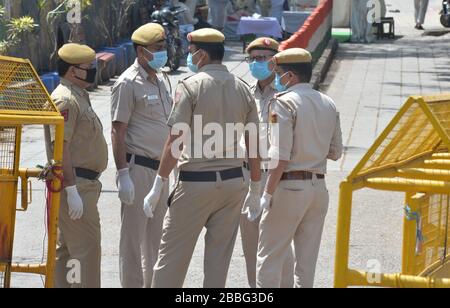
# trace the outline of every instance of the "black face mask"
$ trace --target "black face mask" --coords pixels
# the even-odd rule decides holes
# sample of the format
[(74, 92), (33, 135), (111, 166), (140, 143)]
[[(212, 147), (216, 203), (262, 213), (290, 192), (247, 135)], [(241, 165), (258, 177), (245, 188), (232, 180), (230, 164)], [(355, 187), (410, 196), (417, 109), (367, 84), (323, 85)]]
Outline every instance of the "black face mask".
[(86, 69), (79, 67), (77, 67), (78, 69), (86, 71), (87, 73), (86, 79), (82, 79), (75, 76), (78, 79), (87, 83), (91, 84), (95, 83), (96, 80), (97, 70), (96, 68)]

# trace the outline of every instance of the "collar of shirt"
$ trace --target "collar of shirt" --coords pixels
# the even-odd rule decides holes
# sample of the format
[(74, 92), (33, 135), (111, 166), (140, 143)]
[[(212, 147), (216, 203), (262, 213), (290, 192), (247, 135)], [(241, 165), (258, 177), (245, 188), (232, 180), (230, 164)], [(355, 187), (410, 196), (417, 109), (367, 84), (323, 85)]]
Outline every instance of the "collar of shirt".
[(253, 93), (255, 96), (259, 95), (260, 97), (273, 96), (273, 94), (277, 92), (275, 88), (275, 79), (273, 82), (268, 85), (262, 90), (261, 89), (257, 81), (253, 87)]
[(309, 91), (313, 90), (313, 88), (311, 84), (307, 83), (299, 83), (289, 88), (288, 91)]
[[(137, 59), (136, 58), (134, 65), (134, 66), (143, 79), (147, 81), (152, 84), (157, 86), (158, 84), (156, 84), (148, 80), (149, 75), (141, 65), (139, 64)], [(159, 84), (160, 81), (160, 79), (157, 73), (156, 76), (157, 79), (156, 79)]]
[(204, 66), (198, 71), (200, 72), (215, 71), (219, 71), (228, 72), (228, 70), (226, 66), (221, 64), (209, 64)]
[(89, 99), (89, 93), (85, 90), (81, 88), (72, 82), (62, 77), (60, 83), (64, 86), (65, 86), (75, 93), (78, 96), (83, 97), (87, 99)]
[(134, 66), (139, 73), (142, 77), (143, 79), (148, 80), (149, 75), (145, 70), (139, 63), (137, 59), (136, 58), (134, 65)]

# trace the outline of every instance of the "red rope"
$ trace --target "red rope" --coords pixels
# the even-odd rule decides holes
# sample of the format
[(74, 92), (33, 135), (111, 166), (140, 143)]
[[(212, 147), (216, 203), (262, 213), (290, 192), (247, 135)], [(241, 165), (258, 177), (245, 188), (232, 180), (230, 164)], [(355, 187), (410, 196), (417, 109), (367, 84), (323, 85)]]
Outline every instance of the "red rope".
[(51, 208), (52, 202), (52, 195), (55, 193), (59, 193), (63, 190), (63, 186), (64, 178), (62, 174), (54, 172), (57, 171), (62, 171), (62, 167), (54, 166), (50, 168), (50, 173), (54, 176), (52, 177), (58, 179), (60, 183), (60, 187), (59, 189), (55, 189), (53, 185), (54, 181), (55, 180), (46, 180), (47, 194), (47, 228), (49, 232), (49, 230), (50, 224), (49, 226)]
[(54, 172), (57, 171), (62, 171), (62, 167), (53, 166), (50, 171), (50, 172), (53, 176), (53, 177), (58, 179), (60, 183), (60, 187), (59, 189), (55, 189), (53, 185), (53, 180), (46, 180), (47, 188), (51, 193), (59, 193), (62, 191), (63, 187), (63, 183), (64, 179), (62, 174)]

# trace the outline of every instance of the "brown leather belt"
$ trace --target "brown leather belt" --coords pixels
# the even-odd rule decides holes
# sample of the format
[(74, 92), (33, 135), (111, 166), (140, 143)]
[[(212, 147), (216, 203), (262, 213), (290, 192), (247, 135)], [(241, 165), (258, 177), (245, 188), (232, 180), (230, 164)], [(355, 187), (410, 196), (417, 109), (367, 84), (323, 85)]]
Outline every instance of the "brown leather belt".
[[(305, 171), (291, 171), (293, 172), (284, 173), (282, 176), (281, 181), (300, 180), (312, 180), (314, 175), (313, 173)], [(325, 179), (325, 175), (321, 174), (316, 174), (317, 178), (320, 179)]]

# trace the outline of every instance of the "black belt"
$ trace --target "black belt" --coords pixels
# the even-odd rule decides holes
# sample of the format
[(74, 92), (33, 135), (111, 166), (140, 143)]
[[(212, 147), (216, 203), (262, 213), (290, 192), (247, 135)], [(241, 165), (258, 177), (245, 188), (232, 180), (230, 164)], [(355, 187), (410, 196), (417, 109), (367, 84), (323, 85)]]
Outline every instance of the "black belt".
[[(249, 163), (245, 162), (244, 161), (243, 165), (246, 170), (250, 171), (250, 167)], [(261, 172), (266, 173), (270, 171), (269, 169), (261, 169)]]
[[(285, 173), (282, 175), (281, 181), (298, 180), (312, 180), (314, 175), (314, 173), (313, 173), (306, 171), (295, 171), (291, 172)], [(325, 179), (325, 175), (321, 174), (315, 174), (317, 178), (318, 179)]]
[[(137, 155), (134, 155), (134, 162), (137, 166), (138, 165), (158, 171), (160, 164), (160, 162), (156, 160), (149, 158)], [(132, 154), (127, 154), (127, 161), (129, 164), (133, 156)]]
[(100, 173), (88, 169), (80, 168), (74, 168), (76, 177), (78, 177), (90, 180), (96, 180), (100, 177)]
[(216, 171), (206, 172), (200, 172), (180, 171), (179, 176), (179, 181), (188, 182), (217, 182), (217, 173), (219, 173), (222, 181), (230, 180), (237, 178), (243, 178), (243, 172), (241, 167), (237, 168), (229, 169), (221, 171), (214, 172)]

